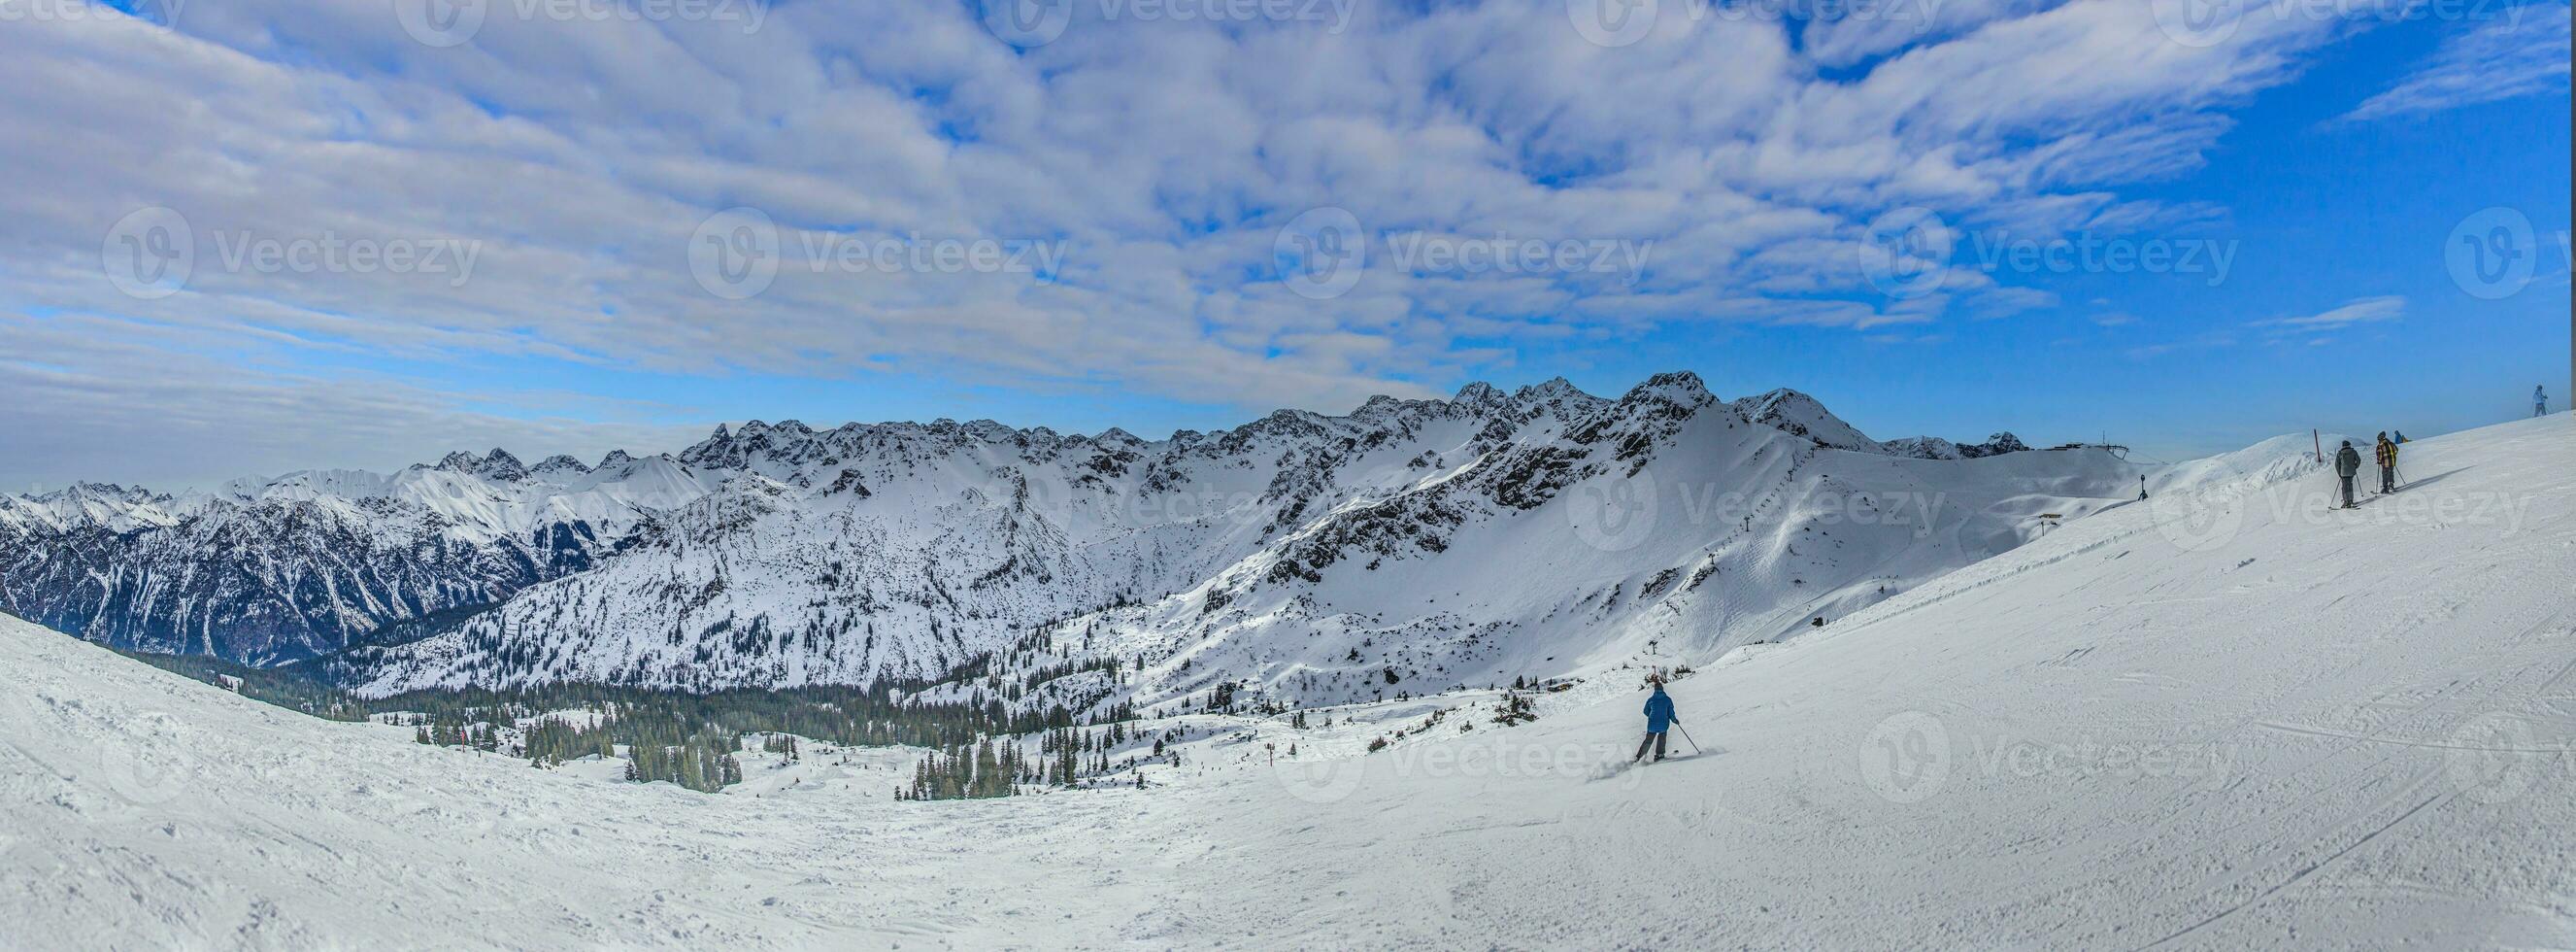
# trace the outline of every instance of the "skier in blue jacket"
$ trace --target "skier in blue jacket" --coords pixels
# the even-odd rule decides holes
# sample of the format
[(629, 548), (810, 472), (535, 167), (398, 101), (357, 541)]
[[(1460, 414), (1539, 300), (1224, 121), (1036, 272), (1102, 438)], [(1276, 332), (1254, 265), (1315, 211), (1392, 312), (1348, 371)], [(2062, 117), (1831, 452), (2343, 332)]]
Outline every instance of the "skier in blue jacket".
[(1662, 682), (1658, 679), (1652, 682), (1653, 693), (1645, 703), (1644, 713), (1648, 720), (1647, 734), (1633, 760), (1644, 760), (1650, 746), (1653, 750), (1654, 760), (1659, 761), (1665, 758), (1667, 733), (1670, 725), (1679, 721), (1672, 699), (1665, 692)]

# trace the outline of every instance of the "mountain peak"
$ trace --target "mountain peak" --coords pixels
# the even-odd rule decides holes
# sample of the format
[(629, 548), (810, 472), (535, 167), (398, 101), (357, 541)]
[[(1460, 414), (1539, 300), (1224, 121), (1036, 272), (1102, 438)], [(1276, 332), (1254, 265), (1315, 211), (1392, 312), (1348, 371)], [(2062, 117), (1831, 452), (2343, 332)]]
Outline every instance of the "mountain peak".
[(31, 501), (42, 502), (101, 500), (131, 503), (147, 502), (156, 499), (155, 495), (143, 486), (127, 487), (121, 484), (90, 481), (74, 482), (61, 489), (28, 497)]
[(1693, 407), (1716, 402), (1702, 379), (1691, 370), (1657, 374), (1632, 389), (1622, 400), (1631, 402), (1650, 397), (1659, 397)]
[(1522, 387), (1515, 391), (1514, 397), (1525, 400), (1551, 400), (1590, 395), (1579, 389), (1563, 376), (1555, 376), (1541, 383)]
[(1811, 396), (1795, 389), (1778, 388), (1759, 395), (1736, 400), (1729, 405), (1751, 422), (1775, 428), (1794, 436), (1804, 437), (1820, 445), (1847, 450), (1882, 451), (1879, 444), (1826, 409), (1822, 403)]
[(1810, 395), (1793, 388), (1781, 387), (1737, 401), (1738, 403), (1764, 407), (1787, 405), (1811, 405), (1821, 407), (1821, 402)]
[(1467, 384), (1458, 390), (1451, 402), (1456, 404), (1481, 407), (1494, 405), (1507, 399), (1506, 395), (1489, 383), (1479, 381)]
[(531, 468), (531, 472), (548, 474), (560, 472), (568, 472), (580, 474), (587, 474), (591, 469), (572, 456), (565, 454), (557, 454), (546, 458)]
[(477, 475), (496, 480), (507, 481), (519, 481), (528, 475), (527, 469), (517, 458), (503, 449), (496, 447), (483, 457), (480, 464), (472, 471)]

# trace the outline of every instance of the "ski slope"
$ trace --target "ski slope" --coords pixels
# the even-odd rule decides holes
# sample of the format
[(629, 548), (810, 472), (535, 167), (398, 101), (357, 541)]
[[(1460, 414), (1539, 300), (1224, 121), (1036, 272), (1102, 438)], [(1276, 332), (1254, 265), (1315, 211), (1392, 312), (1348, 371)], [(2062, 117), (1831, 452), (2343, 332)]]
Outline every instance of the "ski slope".
[[(27, 624), (1, 618), (0, 947), (884, 947), (2109, 947), (2570, 947), (2576, 943), (2576, 500), (2576, 437), (2564, 415), (2409, 443), (2406, 491), (2329, 511), (2328, 476), (2279, 453), (2250, 451), (2167, 481), (2152, 500), (2113, 507), (1791, 640), (1704, 659), (1671, 689), (1700, 753), (1639, 769), (1622, 766), (1640, 731), (1638, 669), (1607, 667), (1539, 700), (1539, 721), (1500, 727), (1483, 692), (1323, 712), (1313, 730), (1241, 718), (1184, 747), (1184, 766), (1148, 775), (1155, 785), (976, 802), (896, 803), (849, 784), (811, 783), (712, 797), (411, 744), (406, 729), (314, 721), (178, 678)], [(1354, 756), (1364, 743), (1448, 707), (1446, 718), (1376, 754)], [(1268, 746), (1301, 751), (1273, 767)]]

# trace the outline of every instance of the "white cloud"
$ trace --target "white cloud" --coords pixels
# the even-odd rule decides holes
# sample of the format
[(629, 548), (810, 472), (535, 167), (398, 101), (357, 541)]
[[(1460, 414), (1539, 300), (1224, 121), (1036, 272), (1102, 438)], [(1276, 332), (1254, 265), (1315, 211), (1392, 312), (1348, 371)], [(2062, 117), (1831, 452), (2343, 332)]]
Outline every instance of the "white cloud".
[(2232, 347), (2238, 342), (2234, 335), (2221, 332), (2213, 332), (2178, 340), (2130, 347), (2123, 352), (2132, 360), (2146, 360), (2176, 353)]
[[(1504, 360), (1516, 345), (1621, 339), (1672, 322), (1731, 321), (1863, 328), (2046, 306), (2053, 298), (1966, 272), (1942, 294), (1891, 303), (1861, 273), (1864, 223), (1891, 207), (1923, 203), (1964, 224), (2000, 216), (2063, 227), (2148, 228), (2176, 213), (2119, 196), (2122, 185), (2191, 169), (2227, 126), (2224, 110), (2293, 74), (2299, 54), (2335, 35), (2334, 23), (2253, 18), (2226, 43), (2199, 48), (2166, 41), (2151, 16), (2125, 2), (1931, 4), (1931, 25), (1808, 25), (1803, 49), (1781, 21), (1666, 16), (1635, 46), (1593, 46), (1553, 0), (1405, 9), (1359, 4), (1348, 27), (1101, 20), (1090, 3), (1057, 41), (1021, 51), (994, 40), (963, 4), (773, 5), (761, 24), (525, 20), (499, 2), (468, 44), (440, 49), (410, 41), (386, 3), (188, 4), (175, 32), (119, 16), (11, 25), (0, 37), (1, 127), (0, 166), (17, 186), (0, 228), (11, 262), (0, 283), (24, 314), (96, 314), (172, 329), (206, 396), (322, 416), (377, 413), (460, 434), (538, 431), (458, 411), (483, 398), (414, 380), (388, 390), (398, 408), (349, 401), (298, 369), (298, 355), (327, 348), (414, 359), (503, 354), (682, 373), (909, 374), (1037, 387), (1110, 384), (1140, 395), (1333, 410)], [(1313, 301), (1287, 292), (1273, 262), (1278, 227), (1321, 205), (1348, 209), (1370, 231), (1653, 244), (1642, 273), (1399, 274), (1379, 255), (1348, 295)], [(1060, 242), (1060, 271), (951, 274), (816, 269), (795, 250), (809, 238)], [(264, 269), (226, 261), (219, 244), (243, 239), (468, 242), (479, 254), (469, 281), (442, 274)], [(747, 204), (775, 219), (788, 252), (766, 289), (743, 301), (707, 294), (688, 267), (692, 234), (713, 212)], [(181, 294), (137, 301), (107, 281), (100, 253), (115, 222), (147, 205), (183, 214), (200, 253)], [(36, 391), (66, 433), (89, 415), (128, 420), (114, 401), (201, 398), (107, 387), (98, 364)], [(264, 352), (268, 366), (223, 367), (221, 354)]]
[(2355, 299), (2335, 308), (2315, 314), (2269, 319), (2256, 322), (2254, 326), (2272, 329), (2276, 332), (2314, 333), (2338, 330), (2362, 324), (2396, 321), (2402, 319), (2408, 301), (2404, 296), (2387, 295)]
[(2448, 39), (2421, 69), (2386, 91), (2373, 96), (2344, 116), (2343, 121), (2357, 122), (2422, 115), (2467, 106), (2566, 90), (2570, 74), (2570, 5), (2562, 0), (2542, 0), (2498, 8), (2495, 18)]

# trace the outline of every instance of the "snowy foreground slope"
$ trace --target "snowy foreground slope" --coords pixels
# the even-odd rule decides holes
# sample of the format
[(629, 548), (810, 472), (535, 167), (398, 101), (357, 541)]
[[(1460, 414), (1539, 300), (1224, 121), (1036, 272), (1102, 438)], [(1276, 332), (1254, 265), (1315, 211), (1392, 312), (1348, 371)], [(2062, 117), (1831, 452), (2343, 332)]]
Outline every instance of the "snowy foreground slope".
[[(2182, 490), (2110, 509), (1786, 643), (1736, 649), (1673, 687), (1700, 754), (1640, 769), (1617, 767), (1639, 730), (1634, 670), (1610, 668), (1542, 701), (1536, 723), (1500, 728), (1468, 694), (1345, 709), (1311, 732), (1243, 718), (1144, 790), (1083, 791), (991, 801), (901, 803), (825, 785), (714, 798), (414, 745), (396, 728), (316, 722), (174, 677), (34, 626), (0, 618), (0, 947), (846, 946), (1641, 947), (2008, 945), (2066, 947), (2569, 947), (2576, 940), (2576, 453), (2565, 416), (2410, 443), (2408, 491), (2330, 513), (2325, 476), (2257, 454), (2211, 464)], [(1457, 706), (1429, 731), (1362, 758), (1367, 737)], [(1301, 755), (1269, 767), (1265, 744)]]

